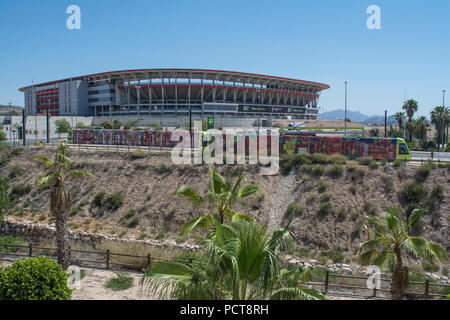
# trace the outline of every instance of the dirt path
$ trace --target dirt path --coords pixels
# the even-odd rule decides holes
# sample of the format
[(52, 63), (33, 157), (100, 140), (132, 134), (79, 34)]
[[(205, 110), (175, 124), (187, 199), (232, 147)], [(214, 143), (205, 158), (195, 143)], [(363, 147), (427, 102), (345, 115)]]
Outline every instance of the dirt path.
[(298, 188), (297, 176), (292, 170), (291, 173), (286, 176), (280, 175), (280, 181), (277, 189), (275, 194), (270, 197), (270, 208), (268, 216), (268, 229), (272, 231), (280, 227), (283, 217), (286, 212), (287, 208), (289, 204), (293, 203), (298, 196), (300, 192), (301, 188)]

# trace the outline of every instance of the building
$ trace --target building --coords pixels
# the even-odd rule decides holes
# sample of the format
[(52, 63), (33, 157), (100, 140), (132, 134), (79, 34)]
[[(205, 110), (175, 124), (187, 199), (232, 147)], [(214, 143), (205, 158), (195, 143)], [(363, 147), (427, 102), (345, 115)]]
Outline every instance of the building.
[(25, 109), (27, 115), (36, 115), (49, 113), (56, 116), (134, 116), (167, 117), (188, 116), (190, 109), (193, 116), (258, 117), (300, 119), (316, 119), (318, 114), (318, 101), (321, 91), (330, 88), (326, 84), (280, 77), (238, 72), (194, 69), (143, 69), (107, 72), (76, 77), (29, 86), (20, 89), (25, 95)]

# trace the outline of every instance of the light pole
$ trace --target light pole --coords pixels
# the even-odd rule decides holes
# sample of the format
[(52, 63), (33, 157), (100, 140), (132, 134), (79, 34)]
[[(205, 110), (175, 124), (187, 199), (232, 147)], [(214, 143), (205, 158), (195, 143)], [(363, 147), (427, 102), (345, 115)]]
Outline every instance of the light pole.
[(346, 137), (347, 127), (347, 86), (348, 82), (347, 81), (343, 82), (345, 83), (345, 108), (344, 117), (345, 131), (345, 135)]
[(445, 94), (446, 90), (444, 88), (443, 93), (443, 106), (442, 123), (442, 128), (441, 126), (442, 133), (442, 149), (444, 152), (445, 135), (445, 131), (444, 118), (446, 118), (445, 105)]

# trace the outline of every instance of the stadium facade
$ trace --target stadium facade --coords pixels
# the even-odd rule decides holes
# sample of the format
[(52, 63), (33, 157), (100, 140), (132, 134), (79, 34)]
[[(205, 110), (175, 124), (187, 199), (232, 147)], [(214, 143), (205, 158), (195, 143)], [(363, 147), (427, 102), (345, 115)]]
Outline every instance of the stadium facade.
[(257, 117), (280, 118), (301, 119), (316, 119), (318, 114), (318, 101), (321, 91), (330, 88), (325, 84), (301, 80), (239, 72), (195, 69), (140, 69), (108, 72), (81, 76), (34, 85), (18, 89), (25, 94), (25, 115), (43, 115), (47, 113), (56, 116), (136, 116), (165, 117), (188, 116), (190, 109), (193, 116)]

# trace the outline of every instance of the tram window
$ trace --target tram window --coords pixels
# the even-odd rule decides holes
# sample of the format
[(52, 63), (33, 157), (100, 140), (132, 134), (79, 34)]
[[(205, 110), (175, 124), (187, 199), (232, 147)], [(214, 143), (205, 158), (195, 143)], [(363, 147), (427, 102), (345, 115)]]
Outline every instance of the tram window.
[(402, 155), (408, 155), (409, 153), (409, 151), (406, 144), (403, 143), (399, 145), (399, 154)]

